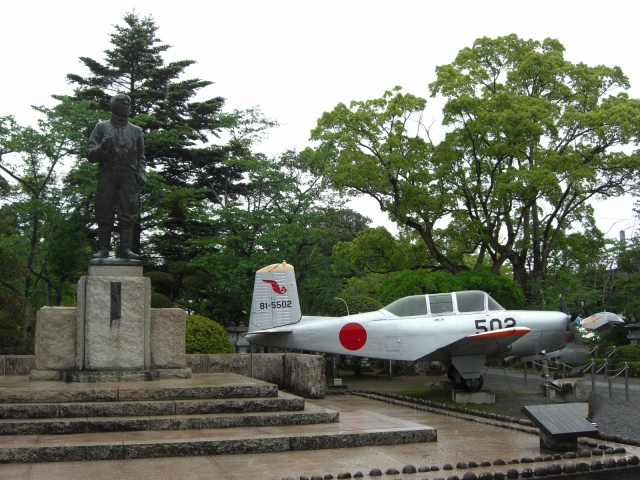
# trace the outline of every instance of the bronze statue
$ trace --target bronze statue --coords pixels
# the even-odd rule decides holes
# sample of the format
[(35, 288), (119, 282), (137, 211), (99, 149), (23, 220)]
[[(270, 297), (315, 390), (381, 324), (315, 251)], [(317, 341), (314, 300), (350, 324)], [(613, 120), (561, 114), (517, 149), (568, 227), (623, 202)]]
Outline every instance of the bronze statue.
[(88, 146), (87, 157), (90, 162), (99, 164), (98, 184), (95, 196), (95, 210), (98, 227), (99, 251), (92, 256), (96, 258), (108, 258), (111, 250), (111, 238), (117, 205), (118, 222), (120, 231), (120, 257), (128, 259), (137, 259), (141, 257), (131, 251), (133, 229), (138, 218), (139, 202), (138, 184), (146, 184), (145, 169), (146, 165), (142, 129), (129, 123), (128, 118), (132, 101), (128, 95), (116, 94), (110, 101), (112, 115), (108, 121), (99, 122), (92, 132)]

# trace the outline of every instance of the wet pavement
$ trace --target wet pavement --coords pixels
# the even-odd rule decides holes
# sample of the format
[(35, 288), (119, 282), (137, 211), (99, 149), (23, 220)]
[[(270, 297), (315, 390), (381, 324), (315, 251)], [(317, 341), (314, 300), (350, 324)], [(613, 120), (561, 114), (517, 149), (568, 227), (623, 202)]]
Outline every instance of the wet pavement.
[[(372, 468), (379, 468), (384, 474), (390, 467), (401, 471), (405, 465), (439, 467), (439, 472), (412, 474), (396, 474), (388, 478), (417, 479), (442, 477), (446, 478), (453, 473), (462, 476), (466, 470), (443, 471), (441, 467), (446, 463), (493, 461), (497, 459), (508, 461), (513, 458), (544, 456), (553, 452), (540, 451), (538, 435), (498, 427), (352, 395), (329, 395), (325, 399), (306, 402), (341, 412), (341, 428), (356, 429), (385, 428), (391, 424), (422, 425), (437, 428), (438, 438), (436, 442), (401, 445), (277, 453), (127, 460), (96, 461), (0, 465), (0, 478), (8, 480), (61, 479), (65, 480), (88, 479), (152, 479), (156, 480), (182, 478), (197, 479), (277, 479), (281, 478), (331, 474), (335, 479), (341, 471), (353, 475), (360, 470), (368, 480)], [(399, 393), (409, 388), (433, 382), (436, 378), (422, 376), (418, 377), (399, 377), (390, 382), (376, 380), (351, 382), (348, 387)], [(507, 466), (491, 466), (472, 469), (477, 474), (484, 471), (507, 471)], [(624, 445), (628, 454), (640, 455), (640, 448)], [(518, 470), (552, 462), (545, 462), (540, 464), (514, 465)], [(227, 435), (232, 432), (216, 431), (207, 434)], [(532, 393), (539, 387), (533, 382), (529, 387)], [(328, 425), (319, 425), (311, 428), (327, 429)], [(614, 447), (620, 444), (606, 442)], [(584, 458), (589, 464), (592, 458)]]

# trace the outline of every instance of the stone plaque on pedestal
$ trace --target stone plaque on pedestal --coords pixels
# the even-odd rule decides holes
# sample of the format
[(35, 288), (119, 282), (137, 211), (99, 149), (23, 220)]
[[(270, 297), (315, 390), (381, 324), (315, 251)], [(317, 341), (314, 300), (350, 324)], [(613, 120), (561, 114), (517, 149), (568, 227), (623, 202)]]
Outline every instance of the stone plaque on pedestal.
[(599, 429), (586, 419), (586, 412), (582, 405), (573, 403), (568, 404), (522, 406), (522, 411), (540, 430), (540, 446), (553, 451), (569, 451), (577, 449), (577, 438), (581, 436), (596, 437)]

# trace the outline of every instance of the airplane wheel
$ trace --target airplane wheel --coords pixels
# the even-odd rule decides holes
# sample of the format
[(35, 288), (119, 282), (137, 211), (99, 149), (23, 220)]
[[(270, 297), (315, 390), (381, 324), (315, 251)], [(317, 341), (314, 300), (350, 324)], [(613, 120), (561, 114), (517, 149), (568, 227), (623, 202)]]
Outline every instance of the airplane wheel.
[(470, 392), (474, 392), (479, 391), (482, 389), (483, 385), (483, 378), (482, 376), (476, 379), (467, 379), (463, 380), (463, 386), (466, 391)]

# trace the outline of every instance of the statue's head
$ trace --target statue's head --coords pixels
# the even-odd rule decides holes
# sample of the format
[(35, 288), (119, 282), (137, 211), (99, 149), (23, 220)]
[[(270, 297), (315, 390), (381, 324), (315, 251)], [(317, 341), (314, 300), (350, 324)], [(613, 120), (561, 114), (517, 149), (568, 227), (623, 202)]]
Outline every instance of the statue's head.
[(117, 115), (125, 117), (129, 115), (131, 103), (131, 99), (128, 95), (124, 94), (117, 94), (110, 99), (110, 105), (111, 111)]

